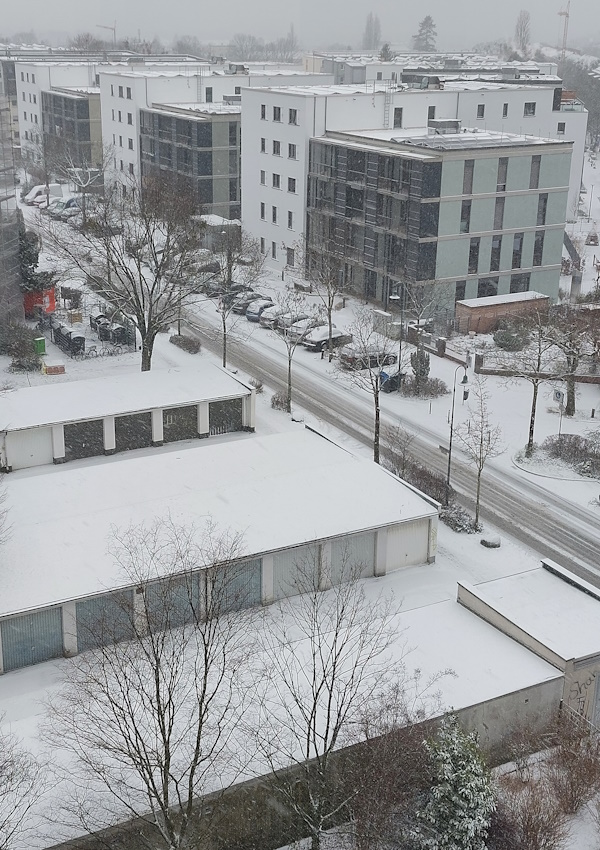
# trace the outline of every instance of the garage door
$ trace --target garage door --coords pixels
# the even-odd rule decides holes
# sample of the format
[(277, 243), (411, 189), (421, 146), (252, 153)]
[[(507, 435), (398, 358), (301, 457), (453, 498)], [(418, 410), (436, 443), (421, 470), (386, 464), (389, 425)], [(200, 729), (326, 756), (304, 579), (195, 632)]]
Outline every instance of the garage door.
[(428, 551), (429, 519), (424, 519), (403, 523), (387, 528), (387, 572), (406, 566), (421, 564), (427, 563)]
[(62, 610), (59, 606), (30, 614), (6, 619), (0, 625), (0, 630), (2, 641), (3, 667), (5, 672), (63, 656)]
[(333, 584), (339, 584), (343, 581), (347, 581), (362, 577), (370, 577), (374, 575), (375, 553), (375, 533), (363, 533), (336, 540), (331, 543), (331, 579)]
[(151, 631), (165, 631), (200, 619), (202, 612), (200, 601), (200, 572), (178, 576), (174, 576), (150, 585), (145, 589), (145, 597), (146, 611)]
[(319, 575), (319, 544), (310, 544), (278, 552), (273, 557), (273, 590), (274, 600), (295, 595), (303, 590), (312, 578), (318, 585)]
[(238, 563), (226, 565), (217, 571), (214, 593), (216, 593), (219, 607), (221, 611), (234, 611), (257, 606), (261, 604), (262, 573), (262, 560), (258, 558)]
[(132, 622), (133, 600), (133, 590), (125, 590), (103, 595), (76, 603), (77, 648), (79, 652), (97, 647), (111, 644), (131, 637), (133, 633)]
[(104, 446), (103, 423), (102, 419), (64, 425), (65, 456), (67, 460), (90, 457), (100, 456), (104, 454)]
[(116, 451), (119, 452), (138, 448), (149, 447), (152, 443), (151, 412), (115, 417), (115, 429)]
[(6, 443), (7, 463), (13, 470), (32, 467), (40, 465), (53, 463), (52, 431), (51, 427), (43, 427), (11, 432), (7, 432)]

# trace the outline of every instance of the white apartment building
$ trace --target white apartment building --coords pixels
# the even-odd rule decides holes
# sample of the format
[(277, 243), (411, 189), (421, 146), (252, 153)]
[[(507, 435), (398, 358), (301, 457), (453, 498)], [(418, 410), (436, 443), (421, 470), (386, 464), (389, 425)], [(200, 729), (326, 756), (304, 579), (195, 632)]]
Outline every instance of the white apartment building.
[(260, 241), (270, 267), (281, 270), (296, 263), (295, 248), (303, 242), (305, 230), (309, 140), (330, 131), (385, 129), (441, 128), (446, 120), (459, 121), (465, 128), (574, 142), (570, 178), (568, 210), (576, 209), (579, 197), (587, 123), (587, 111), (579, 101), (564, 102), (552, 87), (468, 80), (437, 83), (422, 89), (382, 82), (350, 86), (290, 87), (242, 90), (242, 219), (245, 229)]

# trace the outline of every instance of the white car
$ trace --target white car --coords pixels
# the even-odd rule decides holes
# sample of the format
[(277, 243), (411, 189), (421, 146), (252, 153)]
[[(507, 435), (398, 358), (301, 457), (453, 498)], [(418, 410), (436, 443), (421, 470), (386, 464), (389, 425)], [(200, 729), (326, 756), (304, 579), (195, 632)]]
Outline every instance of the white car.
[(293, 341), (301, 341), (313, 329), (321, 325), (322, 323), (322, 318), (309, 317), (297, 321), (292, 324), (286, 329), (284, 329), (284, 333)]
[(259, 324), (263, 327), (273, 329), (278, 327), (280, 316), (281, 318), (283, 308), (274, 304), (273, 306), (264, 309), (259, 319)]
[[(329, 329), (328, 325), (319, 325), (321, 326), (311, 329), (303, 339), (302, 343), (308, 350), (319, 351), (327, 351), (329, 343)], [(332, 330), (331, 341), (332, 347), (342, 346), (352, 342), (352, 334), (346, 331), (333, 327)]]

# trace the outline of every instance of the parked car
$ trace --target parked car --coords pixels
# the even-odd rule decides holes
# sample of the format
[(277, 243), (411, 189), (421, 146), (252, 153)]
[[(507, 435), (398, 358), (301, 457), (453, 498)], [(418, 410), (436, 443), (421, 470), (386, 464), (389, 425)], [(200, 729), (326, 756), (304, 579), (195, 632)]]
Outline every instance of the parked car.
[(310, 317), (298, 320), (282, 331), (294, 341), (300, 341), (313, 329), (322, 325), (322, 319), (314, 317)]
[(398, 391), (406, 374), (405, 372), (401, 372), (396, 365), (394, 368), (390, 369), (382, 370), (379, 375), (379, 382), (382, 392), (389, 393)]
[(63, 206), (65, 201), (61, 198), (50, 198), (50, 204), (44, 196), (43, 202), (37, 205), (40, 212), (46, 214), (51, 214), (55, 210)]
[(248, 306), (245, 314), (247, 319), (252, 322), (258, 322), (263, 311), (267, 308), (272, 306), (273, 302), (270, 297), (266, 297), (251, 302)]
[[(302, 343), (308, 350), (317, 351), (323, 351), (327, 350), (329, 342), (329, 329), (327, 325), (323, 325), (314, 328), (303, 338)], [(333, 327), (332, 332), (331, 341), (332, 347), (337, 347), (345, 345), (352, 342), (352, 334), (346, 331)]]
[(597, 231), (590, 231), (587, 236), (585, 242), (586, 245), (597, 246), (599, 245), (599, 239)]
[(339, 353), (339, 363), (343, 368), (351, 370), (360, 370), (378, 368), (391, 365), (396, 364), (398, 360), (398, 354), (383, 350), (381, 346), (374, 345), (363, 348), (357, 348), (351, 344), (342, 347)]
[(232, 305), (232, 312), (239, 314), (245, 314), (247, 308), (253, 301), (265, 298), (265, 296), (261, 293), (253, 291), (247, 291), (241, 293), (234, 298)]
[(44, 184), (40, 184), (33, 187), (23, 198), (23, 202), (28, 205), (33, 205), (36, 198), (45, 196), (58, 197), (62, 197), (62, 186), (57, 183), (52, 183), (47, 186)]
[[(283, 331), (297, 322), (311, 318), (308, 313), (300, 312), (288, 312), (283, 314), (278, 318), (277, 327), (278, 329)], [(317, 321), (316, 317), (314, 317), (317, 324), (321, 321)]]
[(282, 315), (283, 307), (276, 305), (272, 305), (263, 310), (259, 318), (259, 322), (261, 326), (270, 329), (277, 329), (279, 320)]

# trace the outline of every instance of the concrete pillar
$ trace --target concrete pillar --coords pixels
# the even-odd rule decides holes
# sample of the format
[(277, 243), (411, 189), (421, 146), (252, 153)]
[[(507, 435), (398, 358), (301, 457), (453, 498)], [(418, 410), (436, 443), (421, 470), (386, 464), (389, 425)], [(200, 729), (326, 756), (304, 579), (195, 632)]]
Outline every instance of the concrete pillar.
[(382, 528), (377, 530), (376, 535), (376, 541), (375, 564), (374, 575), (378, 577), (386, 575), (387, 569), (387, 528)]
[(76, 614), (76, 602), (66, 602), (62, 606), (63, 642), (63, 647), (65, 655), (69, 657), (76, 655), (78, 652)]
[(255, 408), (256, 404), (255, 395), (255, 389), (249, 395), (244, 397), (242, 406), (243, 426), (244, 430), (255, 432)]
[(103, 418), (104, 455), (109, 455), (115, 453), (116, 449), (115, 424), (115, 416), (107, 416)]
[(209, 402), (200, 402), (198, 405), (197, 427), (199, 436), (206, 437), (209, 435)]
[(65, 452), (64, 429), (64, 425), (52, 425), (53, 463), (58, 464), (65, 462)]
[(326, 541), (320, 545), (319, 572), (319, 590), (326, 590), (332, 587), (331, 568), (331, 541)]
[(274, 598), (274, 558), (272, 554), (270, 555), (263, 555), (262, 560), (262, 577), (261, 600), (264, 605), (267, 605), (273, 602)]
[(2, 638), (1, 632), (0, 630), (0, 674), (4, 674), (3, 661)]
[(148, 624), (146, 614), (144, 595), (142, 587), (134, 587), (133, 592), (133, 618), (135, 626), (139, 634), (145, 634), (148, 629)]
[(152, 440), (152, 445), (163, 445), (164, 440), (163, 425), (163, 409), (152, 409), (151, 414)]

